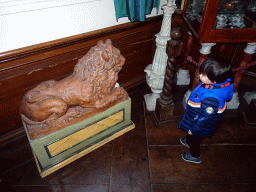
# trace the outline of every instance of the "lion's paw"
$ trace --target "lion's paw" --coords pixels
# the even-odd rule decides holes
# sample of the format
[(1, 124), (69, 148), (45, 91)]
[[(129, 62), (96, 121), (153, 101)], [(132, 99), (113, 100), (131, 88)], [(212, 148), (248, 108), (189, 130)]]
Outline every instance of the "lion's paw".
[(107, 105), (108, 101), (105, 99), (100, 100), (95, 102), (95, 107), (97, 108), (101, 108)]
[(124, 89), (121, 87), (116, 87), (115, 89), (114, 87), (113, 95), (114, 95), (118, 97), (124, 95), (126, 93)]

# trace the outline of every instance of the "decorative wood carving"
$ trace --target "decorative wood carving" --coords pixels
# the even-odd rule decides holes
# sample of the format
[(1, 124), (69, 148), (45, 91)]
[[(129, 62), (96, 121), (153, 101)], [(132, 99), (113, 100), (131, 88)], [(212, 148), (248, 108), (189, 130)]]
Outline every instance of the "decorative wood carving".
[(175, 66), (177, 62), (177, 57), (181, 55), (182, 45), (183, 45), (181, 41), (182, 36), (182, 32), (178, 29), (173, 29), (171, 33), (171, 38), (172, 40), (167, 41), (167, 48), (166, 50), (168, 57), (166, 70), (164, 83), (163, 90), (161, 94), (159, 99), (157, 99), (155, 112), (153, 112), (153, 116), (155, 121), (155, 125), (160, 126), (175, 122), (174, 121), (173, 114), (175, 107), (175, 105), (173, 101), (172, 91), (173, 87), (173, 82), (175, 74)]
[[(187, 43), (186, 48), (185, 50), (188, 55), (191, 55), (192, 48), (194, 40), (192, 33), (189, 31), (188, 33), (189, 35)], [(184, 70), (187, 70), (188, 68), (188, 62), (186, 58), (185, 58), (181, 68)]]
[(224, 56), (225, 50), (226, 52), (227, 44), (222, 44), (219, 50), (219, 55)]
[[(242, 69), (244, 70), (237, 71), (235, 75), (234, 82), (234, 89), (236, 92), (238, 88), (239, 86), (239, 85), (241, 82), (246, 71), (246, 69)], [(249, 54), (245, 52), (243, 58), (242, 62), (241, 60), (240, 68), (245, 66), (249, 63), (253, 56), (252, 54)]]
[(69, 76), (59, 81), (51, 80), (43, 82), (33, 89), (27, 92), (23, 98), (20, 109), (21, 117), (24, 123), (26, 123), (30, 135), (33, 139), (41, 135), (34, 132), (40, 132), (43, 129), (49, 130), (43, 133), (48, 134), (54, 131), (54, 127), (64, 124), (82, 115), (85, 118), (84, 114), (93, 113), (94, 110), (109, 106), (118, 100), (126, 100), (128, 96), (127, 92), (117, 84), (118, 74), (125, 62), (125, 58), (120, 53), (119, 49), (113, 47), (111, 40), (107, 39), (105, 43), (103, 41), (99, 41), (97, 45), (91, 48), (87, 54), (79, 60), (77, 64), (75, 65), (73, 73)]

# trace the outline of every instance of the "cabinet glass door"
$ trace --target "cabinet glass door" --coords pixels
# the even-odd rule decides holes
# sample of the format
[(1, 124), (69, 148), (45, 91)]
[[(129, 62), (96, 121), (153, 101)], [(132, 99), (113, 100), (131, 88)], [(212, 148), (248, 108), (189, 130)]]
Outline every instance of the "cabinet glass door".
[(256, 27), (255, 23), (256, 19), (256, 0), (221, 0), (219, 5), (214, 27), (216, 29), (237, 29), (250, 28), (254, 28)]

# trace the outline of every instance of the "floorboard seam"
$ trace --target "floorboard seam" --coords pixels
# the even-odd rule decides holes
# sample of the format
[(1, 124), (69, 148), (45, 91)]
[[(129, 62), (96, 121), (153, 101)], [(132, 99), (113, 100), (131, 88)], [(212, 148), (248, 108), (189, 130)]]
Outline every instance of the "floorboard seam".
[(111, 164), (110, 171), (109, 186), (109, 192), (111, 192), (111, 191), (112, 181), (111, 183), (112, 180), (113, 168), (112, 164), (113, 165), (114, 158), (113, 155), (114, 149), (114, 145), (115, 139), (113, 142), (112, 140), (112, 144), (111, 159)]
[(151, 192), (154, 190), (152, 190), (152, 186), (151, 183), (152, 181), (151, 174), (152, 176), (151, 171), (150, 166), (151, 168), (150, 161), (149, 149), (148, 146), (149, 146), (148, 141), (148, 136), (146, 122), (146, 113), (145, 109), (146, 111), (145, 106), (145, 102), (143, 102), (143, 107), (144, 111), (143, 109), (144, 113), (144, 123), (146, 134), (147, 148), (148, 158), (149, 168), (149, 172), (150, 176), (149, 174), (150, 178), (150, 188)]

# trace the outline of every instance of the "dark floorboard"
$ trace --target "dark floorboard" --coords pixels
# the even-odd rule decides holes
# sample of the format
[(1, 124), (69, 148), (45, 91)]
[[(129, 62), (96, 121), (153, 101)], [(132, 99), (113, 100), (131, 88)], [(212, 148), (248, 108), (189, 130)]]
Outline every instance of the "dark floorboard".
[(0, 146), (1, 168), (1, 177), (0, 192), (4, 191), (6, 186), (11, 187), (5, 191), (16, 191), (20, 192), (27, 191), (53, 192), (57, 191), (72, 192), (80, 191), (107, 192), (158, 192), (181, 191), (191, 192), (210, 191), (218, 192), (235, 191), (256, 191), (256, 129), (247, 127), (242, 124), (237, 112), (232, 112), (225, 116), (221, 122), (218, 132), (211, 138), (204, 140), (202, 144), (202, 164), (197, 164), (187, 163), (181, 159), (181, 154), (189, 149), (180, 144), (179, 139), (187, 134), (177, 128), (184, 110), (181, 103), (184, 94), (184, 90), (180, 89), (174, 89), (174, 100), (176, 107), (174, 112), (175, 118), (175, 123), (171, 125), (159, 127), (155, 126), (152, 119), (151, 112), (145, 111), (144, 96), (146, 93), (150, 93), (150, 89), (145, 84), (138, 89), (129, 93), (132, 100), (132, 120), (137, 128), (127, 133), (44, 178), (40, 177), (26, 137), (22, 137), (10, 143)]

